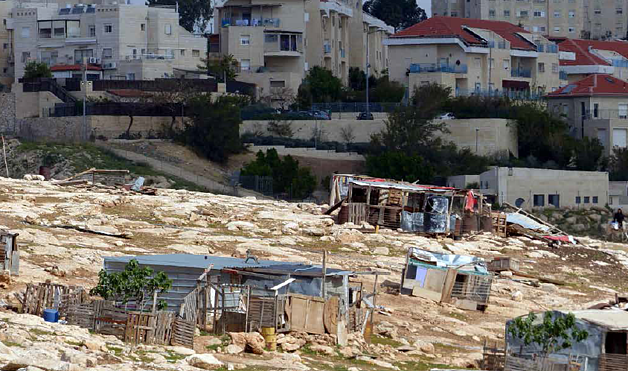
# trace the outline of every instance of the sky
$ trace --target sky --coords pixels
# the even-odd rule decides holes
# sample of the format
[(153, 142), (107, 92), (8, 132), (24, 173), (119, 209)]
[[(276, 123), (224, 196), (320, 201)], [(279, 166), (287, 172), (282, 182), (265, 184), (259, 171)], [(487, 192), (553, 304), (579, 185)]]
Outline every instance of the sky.
[(431, 0), (417, 0), (418, 5), (425, 10), (429, 18), (430, 15), (431, 17)]

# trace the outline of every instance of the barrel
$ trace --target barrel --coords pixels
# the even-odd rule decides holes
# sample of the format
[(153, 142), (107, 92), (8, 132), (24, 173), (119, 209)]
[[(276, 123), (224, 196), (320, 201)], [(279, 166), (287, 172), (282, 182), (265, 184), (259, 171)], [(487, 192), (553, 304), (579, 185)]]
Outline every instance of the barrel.
[(275, 351), (277, 347), (276, 338), (275, 328), (273, 327), (262, 327), (261, 332), (261, 333), (265, 340), (266, 344), (266, 348), (270, 351)]
[(49, 322), (58, 322), (59, 318), (59, 314), (58, 310), (52, 309), (45, 309), (43, 312), (43, 317), (44, 321)]
[(469, 233), (478, 231), (478, 222), (477, 217), (475, 214), (471, 214), (465, 213), (463, 217), (462, 226), (462, 232), (465, 233)]
[(340, 209), (337, 218), (337, 224), (344, 224), (348, 222), (349, 218), (349, 210), (347, 205), (343, 205)]
[(50, 167), (44, 166), (40, 166), (39, 169), (39, 175), (42, 175), (46, 181), (50, 180), (51, 176), (51, 171)]

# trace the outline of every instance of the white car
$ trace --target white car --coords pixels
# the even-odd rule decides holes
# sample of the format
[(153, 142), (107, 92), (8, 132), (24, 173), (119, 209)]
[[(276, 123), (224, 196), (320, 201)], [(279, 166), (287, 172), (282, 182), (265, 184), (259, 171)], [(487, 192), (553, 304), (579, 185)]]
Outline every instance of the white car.
[(451, 113), (445, 113), (438, 117), (438, 119), (443, 120), (451, 120), (455, 119), (455, 116)]

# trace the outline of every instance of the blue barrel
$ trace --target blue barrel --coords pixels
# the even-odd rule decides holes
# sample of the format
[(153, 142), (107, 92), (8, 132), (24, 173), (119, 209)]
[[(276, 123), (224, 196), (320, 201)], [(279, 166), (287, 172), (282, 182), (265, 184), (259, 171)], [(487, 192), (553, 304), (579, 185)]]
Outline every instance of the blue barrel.
[(43, 313), (43, 319), (47, 322), (58, 322), (59, 318), (59, 314), (58, 310), (52, 309), (45, 309)]

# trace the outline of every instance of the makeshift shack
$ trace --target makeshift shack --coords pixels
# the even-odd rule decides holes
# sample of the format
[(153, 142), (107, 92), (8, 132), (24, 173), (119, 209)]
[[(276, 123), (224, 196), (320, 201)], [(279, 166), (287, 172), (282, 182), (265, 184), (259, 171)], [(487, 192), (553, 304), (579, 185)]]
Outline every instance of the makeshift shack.
[(463, 309), (480, 310), (485, 310), (488, 304), (492, 282), (492, 276), (487, 270), (486, 265), (483, 259), (471, 256), (440, 254), (427, 251), (412, 247), (408, 251), (405, 268), (402, 272), (402, 294), (424, 297), (438, 302), (451, 303)]
[(341, 175), (335, 175), (332, 182), (332, 190), (333, 200), (338, 200), (330, 210), (340, 207), (338, 218), (340, 224), (348, 222), (358, 225), (366, 222), (372, 225), (418, 233), (441, 234), (458, 234), (482, 230), (493, 231), (490, 207), (481, 194), (475, 194), (471, 191), (452, 188), (425, 185), (374, 178)]
[[(572, 358), (577, 357), (582, 370), (595, 371), (612, 371), (628, 369), (628, 312), (620, 310), (582, 310), (572, 312), (576, 318), (576, 326), (587, 331), (589, 335), (585, 341), (575, 343), (570, 347), (550, 355), (553, 363), (567, 365)], [(506, 349), (507, 353), (523, 358), (532, 359), (536, 355), (541, 354), (541, 350), (537, 344), (526, 345), (520, 340), (508, 333), (508, 329), (514, 321), (512, 320), (506, 323)], [(554, 317), (567, 315), (567, 312), (552, 311)], [(539, 313), (536, 318), (539, 324), (542, 320), (544, 313)]]
[(351, 283), (349, 278), (361, 274), (379, 274), (375, 272), (359, 273), (299, 263), (259, 260), (253, 257), (243, 259), (206, 255), (173, 254), (114, 257), (105, 257), (104, 267), (107, 272), (122, 271), (130, 259), (136, 259), (140, 266), (147, 266), (158, 272), (165, 272), (173, 282), (172, 289), (158, 296), (158, 300), (164, 300), (168, 305), (168, 310), (177, 311), (183, 318), (196, 321), (200, 327), (212, 327), (214, 332), (219, 333), (227, 331), (252, 331), (264, 327), (273, 327), (279, 332), (297, 330), (320, 334), (327, 333), (337, 334), (361, 330), (367, 314), (373, 310), (372, 301), (362, 301), (372, 296), (364, 294), (361, 284)]
[(13, 234), (6, 231), (0, 231), (0, 271), (8, 270), (11, 275), (19, 275), (19, 258), (20, 256), (17, 243), (17, 238), (18, 234)]

